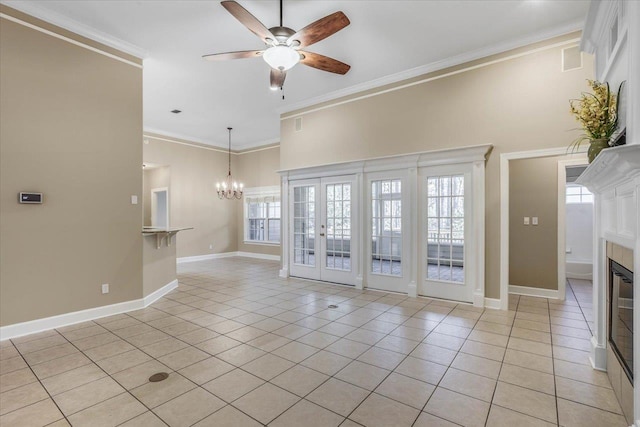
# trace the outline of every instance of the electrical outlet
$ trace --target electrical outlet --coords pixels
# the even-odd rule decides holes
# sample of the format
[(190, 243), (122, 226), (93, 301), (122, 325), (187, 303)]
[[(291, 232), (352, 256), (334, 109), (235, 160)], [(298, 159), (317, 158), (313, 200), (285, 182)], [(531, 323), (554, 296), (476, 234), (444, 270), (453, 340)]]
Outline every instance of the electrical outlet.
[(209, 245), (209, 249), (212, 250), (213, 249), (213, 245), (211, 245), (213, 244)]
[(102, 294), (106, 294), (109, 293), (109, 284), (102, 284)]
[(538, 217), (532, 217), (532, 225), (537, 226), (538, 224)]
[(524, 225), (529, 225), (530, 221), (530, 218), (528, 217), (524, 217)]

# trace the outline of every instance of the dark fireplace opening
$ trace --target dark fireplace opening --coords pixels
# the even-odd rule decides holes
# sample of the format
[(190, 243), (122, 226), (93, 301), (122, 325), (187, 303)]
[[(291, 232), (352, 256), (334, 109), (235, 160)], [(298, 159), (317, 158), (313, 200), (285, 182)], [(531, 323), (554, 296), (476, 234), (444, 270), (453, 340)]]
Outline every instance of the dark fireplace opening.
[(624, 267), (610, 259), (609, 290), (609, 341), (614, 352), (621, 364), (627, 376), (633, 385), (633, 290), (633, 273)]

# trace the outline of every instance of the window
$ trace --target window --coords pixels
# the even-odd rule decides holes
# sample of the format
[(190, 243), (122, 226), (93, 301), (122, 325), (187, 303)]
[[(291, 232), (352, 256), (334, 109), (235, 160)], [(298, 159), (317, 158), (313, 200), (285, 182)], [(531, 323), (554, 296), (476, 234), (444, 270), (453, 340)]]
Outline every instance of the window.
[(246, 189), (244, 202), (245, 222), (245, 242), (252, 242), (280, 244), (280, 218), (281, 214), (280, 193), (278, 187), (273, 188), (269, 187), (269, 189)]
[(381, 274), (398, 276), (402, 275), (401, 262), (402, 238), (402, 208), (401, 179), (391, 179), (388, 180), (371, 181), (371, 201), (372, 239), (371, 243), (372, 253), (371, 272), (375, 274)]
[(577, 184), (568, 184), (566, 187), (566, 203), (594, 203), (594, 196), (587, 188)]
[(427, 178), (427, 279), (455, 282), (464, 282), (464, 230), (465, 226), (464, 189), (465, 180), (463, 175), (453, 175), (451, 176), (432, 176)]

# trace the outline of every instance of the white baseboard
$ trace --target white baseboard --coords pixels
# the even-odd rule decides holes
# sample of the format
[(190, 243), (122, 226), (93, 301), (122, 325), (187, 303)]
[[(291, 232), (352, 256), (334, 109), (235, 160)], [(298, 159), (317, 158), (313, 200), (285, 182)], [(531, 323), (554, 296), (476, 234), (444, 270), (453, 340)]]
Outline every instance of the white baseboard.
[(235, 256), (252, 258), (259, 259), (276, 261), (280, 261), (281, 258), (280, 255), (275, 255), (256, 253), (240, 251), (237, 251)]
[(157, 300), (177, 287), (179, 282), (176, 279), (144, 298), (78, 311), (20, 323), (0, 327), (0, 341), (62, 327), (136, 310), (144, 308)]
[(509, 285), (509, 293), (513, 294), (546, 298), (553, 299), (558, 299), (558, 290), (554, 290), (538, 288), (521, 286), (513, 285)]
[(236, 256), (237, 252), (227, 252), (225, 253), (221, 253), (202, 255), (195, 256), (181, 257), (176, 260), (177, 264), (192, 262), (202, 261), (222, 258), (226, 258)]
[(567, 261), (565, 269), (566, 278), (571, 279), (575, 279), (592, 280), (592, 276), (593, 266), (592, 262), (571, 262)]
[(484, 298), (484, 307), (486, 308), (499, 310), (502, 309), (501, 305), (501, 301), (500, 299), (490, 298)]
[(146, 307), (153, 303), (167, 294), (178, 287), (178, 281), (179, 280), (175, 279), (169, 283), (161, 288), (155, 291), (143, 298), (144, 307)]
[(593, 368), (602, 371), (606, 371), (607, 364), (606, 361), (607, 357), (607, 353), (606, 346), (600, 346), (597, 341), (596, 337), (592, 337), (590, 341), (591, 343), (591, 353), (589, 358)]
[(225, 258), (233, 257), (237, 256), (277, 261), (280, 261), (280, 255), (272, 255), (257, 253), (238, 251), (230, 252), (193, 256), (177, 258), (177, 264), (209, 260)]

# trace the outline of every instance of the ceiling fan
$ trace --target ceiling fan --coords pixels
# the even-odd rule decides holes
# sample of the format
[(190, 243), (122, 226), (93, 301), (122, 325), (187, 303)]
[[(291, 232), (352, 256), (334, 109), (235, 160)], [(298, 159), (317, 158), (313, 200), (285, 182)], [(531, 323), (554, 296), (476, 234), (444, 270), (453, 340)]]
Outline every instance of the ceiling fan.
[(350, 70), (349, 65), (335, 59), (301, 49), (318, 42), (334, 34), (350, 24), (349, 20), (343, 12), (339, 11), (313, 22), (297, 32), (290, 28), (282, 26), (282, 0), (280, 0), (280, 26), (267, 28), (255, 17), (235, 1), (222, 1), (221, 5), (232, 15), (265, 43), (267, 48), (260, 50), (241, 51), (204, 55), (204, 59), (213, 61), (262, 57), (271, 68), (270, 79), (270, 86), (273, 91), (283, 87), (287, 71), (295, 66), (298, 62), (320, 70), (344, 75)]

